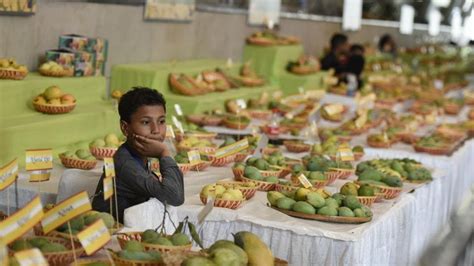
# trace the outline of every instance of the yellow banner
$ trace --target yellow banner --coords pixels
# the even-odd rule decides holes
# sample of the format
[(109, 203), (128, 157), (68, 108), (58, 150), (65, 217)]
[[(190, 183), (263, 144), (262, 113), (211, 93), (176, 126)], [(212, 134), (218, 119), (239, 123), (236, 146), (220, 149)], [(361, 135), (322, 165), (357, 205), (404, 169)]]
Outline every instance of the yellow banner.
[(9, 260), (8, 252), (6, 246), (3, 242), (0, 242), (0, 265), (9, 265), (9, 263), (8, 258)]
[(220, 158), (238, 153), (239, 152), (248, 148), (248, 140), (249, 139), (245, 138), (241, 140), (232, 144), (221, 148), (216, 151), (215, 156), (218, 158)]
[(201, 162), (201, 159), (199, 151), (195, 150), (192, 150), (187, 152), (189, 161), (190, 161), (190, 164), (193, 165), (197, 164)]
[(27, 171), (41, 170), (52, 169), (53, 167), (53, 160), (52, 149), (38, 149), (34, 150), (26, 150), (26, 165), (25, 167)]
[(38, 170), (36, 171), (30, 171), (30, 175), (29, 182), (42, 182), (50, 180), (51, 170)]
[(1, 222), (0, 223), (0, 238), (4, 243), (8, 244), (12, 242), (23, 235), (36, 225), (43, 217), (43, 207), (40, 199), (38, 195), (30, 202), (20, 210), (18, 211)]
[(115, 171), (114, 162), (113, 158), (109, 157), (105, 157), (104, 159), (103, 157), (104, 162), (105, 176), (108, 177), (115, 177)]
[(43, 232), (46, 234), (73, 218), (87, 211), (91, 210), (91, 204), (87, 192), (83, 191), (63, 201), (47, 212), (41, 222), (43, 228)]
[(338, 149), (338, 156), (341, 161), (354, 161), (354, 156), (352, 150), (348, 147), (340, 146)]
[(313, 186), (311, 182), (309, 182), (309, 181), (305, 175), (303, 174), (302, 174), (298, 176), (298, 179), (302, 185), (306, 188), (309, 188)]
[(87, 228), (77, 234), (77, 237), (88, 255), (92, 254), (101, 248), (105, 245), (111, 240), (111, 236), (109, 232), (102, 219), (99, 219)]
[(18, 175), (18, 163), (17, 159), (14, 159), (6, 165), (1, 168), (0, 169), (0, 191), (2, 191), (13, 183)]
[(14, 255), (18, 262), (21, 266), (46, 266), (50, 265), (48, 263), (41, 252), (38, 248), (32, 248), (34, 249), (30, 249), (17, 252)]
[(103, 180), (103, 192), (104, 200), (106, 200), (110, 198), (114, 193), (113, 182), (113, 178), (115, 178), (111, 176), (109, 177), (105, 177)]

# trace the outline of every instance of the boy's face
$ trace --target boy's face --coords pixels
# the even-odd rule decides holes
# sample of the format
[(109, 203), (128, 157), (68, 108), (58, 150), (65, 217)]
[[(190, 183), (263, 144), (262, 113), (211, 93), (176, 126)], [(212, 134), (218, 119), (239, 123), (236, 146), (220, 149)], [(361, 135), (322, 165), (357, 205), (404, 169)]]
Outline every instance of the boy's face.
[(166, 114), (163, 106), (159, 105), (146, 105), (138, 108), (132, 115), (129, 123), (121, 120), (121, 129), (124, 135), (128, 138), (132, 138), (133, 135), (138, 135), (147, 137), (159, 140), (164, 141), (166, 134)]

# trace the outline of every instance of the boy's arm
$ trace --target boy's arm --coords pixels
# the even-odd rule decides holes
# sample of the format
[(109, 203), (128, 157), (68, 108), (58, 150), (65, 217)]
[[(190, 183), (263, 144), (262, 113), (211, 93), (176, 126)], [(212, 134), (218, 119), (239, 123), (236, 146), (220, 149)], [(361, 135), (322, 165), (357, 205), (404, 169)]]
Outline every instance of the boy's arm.
[(178, 206), (184, 204), (184, 183), (182, 174), (175, 162), (171, 157), (164, 157), (160, 159), (160, 165), (161, 173), (163, 178), (161, 183), (153, 173), (149, 173), (132, 158), (124, 160), (117, 175), (125, 184), (139, 196), (148, 197), (154, 197), (163, 202), (174, 206)]

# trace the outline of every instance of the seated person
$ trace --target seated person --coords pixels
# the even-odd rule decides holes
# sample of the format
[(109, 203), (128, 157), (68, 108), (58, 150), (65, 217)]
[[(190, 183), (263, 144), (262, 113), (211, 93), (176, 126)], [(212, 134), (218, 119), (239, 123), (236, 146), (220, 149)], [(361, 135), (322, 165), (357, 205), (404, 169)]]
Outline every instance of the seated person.
[(322, 58), (321, 63), (321, 69), (324, 70), (334, 69), (337, 77), (342, 73), (346, 72), (349, 49), (349, 45), (347, 36), (337, 33), (332, 36), (330, 43), (330, 51)]
[(396, 44), (394, 40), (391, 35), (387, 34), (384, 34), (380, 39), (378, 45), (379, 51), (384, 54), (390, 54), (394, 56), (398, 55), (397, 54), (397, 49)]
[[(164, 141), (166, 133), (166, 103), (161, 93), (153, 89), (137, 87), (126, 93), (121, 97), (118, 108), (120, 119), (120, 127), (122, 132), (127, 138), (126, 142), (120, 146), (114, 156), (114, 162), (116, 177), (116, 185), (118, 212), (118, 217), (116, 217), (116, 211), (115, 201), (112, 196), (113, 206), (112, 213), (116, 220), (123, 223), (124, 209), (147, 201), (151, 198), (156, 198), (164, 204), (178, 206), (184, 203), (184, 191), (183, 176), (179, 168), (173, 159)], [(92, 204), (94, 210), (105, 212), (110, 212), (110, 201), (103, 199), (103, 174), (99, 181)], [(160, 179), (149, 169), (148, 158), (159, 158), (161, 177)]]
[(351, 46), (350, 50), (350, 54), (347, 66), (347, 72), (350, 73), (354, 74), (357, 78), (358, 82), (358, 86), (360, 89), (361, 85), (361, 75), (365, 65), (365, 61), (364, 54), (365, 50), (364, 47), (358, 44), (355, 44)]

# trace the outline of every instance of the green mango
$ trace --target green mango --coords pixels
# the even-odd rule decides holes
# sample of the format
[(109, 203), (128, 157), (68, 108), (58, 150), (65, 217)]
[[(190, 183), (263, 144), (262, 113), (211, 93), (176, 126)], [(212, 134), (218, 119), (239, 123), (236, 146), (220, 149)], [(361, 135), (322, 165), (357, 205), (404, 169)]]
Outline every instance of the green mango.
[(123, 258), (124, 259), (131, 260), (148, 261), (152, 261), (155, 259), (149, 253), (142, 251), (135, 251), (127, 250), (123, 250), (119, 252), (119, 257)]
[(342, 194), (340, 193), (336, 193), (332, 195), (331, 194), (331, 198), (335, 199), (339, 207), (342, 203), (342, 200), (346, 197)]
[(309, 192), (306, 196), (306, 201), (314, 207), (316, 208), (320, 208), (324, 206), (325, 204), (325, 200), (319, 193), (315, 192)]
[(336, 216), (338, 215), (338, 211), (335, 207), (329, 206), (325, 206), (321, 208), (320, 208), (317, 213), (321, 215), (330, 216)]
[(308, 177), (308, 179), (313, 180), (326, 180), (326, 177), (322, 172), (318, 171), (314, 171), (310, 172), (310, 173)]
[(263, 159), (258, 159), (255, 164), (256, 165), (254, 166), (260, 170), (268, 170), (268, 162), (267, 162)]
[(35, 237), (37, 238), (33, 238), (28, 241), (31, 245), (37, 248), (40, 248), (45, 245), (50, 243), (49, 240), (46, 239), (41, 237)]
[(148, 229), (142, 233), (142, 241), (145, 242), (149, 243), (150, 242), (157, 239), (159, 236), (159, 235), (156, 231), (152, 229)]
[(189, 238), (186, 234), (181, 233), (177, 233), (171, 236), (171, 241), (173, 245), (177, 246), (181, 246), (186, 245), (190, 243), (190, 239)]
[(364, 205), (361, 208), (362, 212), (363, 210), (365, 215), (367, 217), (372, 217), (373, 215), (373, 214), (370, 208)]
[(271, 177), (266, 177), (265, 180), (265, 182), (267, 182), (275, 184), (279, 182), (279, 178), (275, 176), (269, 176)]
[(261, 172), (253, 172), (247, 175), (245, 175), (245, 177), (255, 180), (262, 180), (263, 178), (261, 174), (259, 173)]
[(315, 210), (313, 206), (307, 202), (305, 201), (297, 201), (297, 202), (293, 204), (292, 209), (293, 211), (302, 213), (311, 214), (315, 214)]
[(356, 196), (348, 195), (350, 196), (346, 196), (343, 201), (343, 205), (351, 209), (352, 210), (363, 207), (362, 206), (362, 205)]
[(382, 182), (386, 184), (391, 187), (401, 187), (403, 186), (403, 182), (402, 182), (401, 178), (400, 178), (396, 176), (386, 176), (382, 178), (381, 181)]
[(359, 196), (373, 196), (375, 195), (374, 188), (368, 184), (364, 184), (359, 187), (358, 191), (357, 191)]
[(339, 207), (338, 210), (338, 216), (349, 217), (354, 217), (355, 215), (351, 209), (347, 207)]
[(337, 209), (339, 206), (339, 204), (337, 200), (333, 198), (330, 197), (325, 199), (325, 206), (331, 207), (335, 209)]
[(131, 240), (127, 242), (124, 247), (124, 250), (133, 251), (144, 251), (144, 248), (142, 244), (138, 241), (134, 240)]
[(33, 248), (34, 247), (30, 242), (25, 239), (19, 239), (15, 241), (11, 244), (11, 249), (15, 251), (20, 251)]
[(358, 175), (358, 180), (368, 180), (381, 181), (382, 177), (383, 179), (384, 174), (374, 169), (370, 168), (369, 169), (365, 169), (363, 172)]
[(241, 265), (241, 261), (239, 258), (238, 254), (233, 251), (234, 250), (223, 247), (220, 247), (215, 249), (210, 252), (210, 258), (218, 265), (239, 266)]
[(211, 252), (216, 249), (221, 248), (226, 248), (231, 250), (235, 252), (238, 256), (240, 261), (240, 265), (247, 265), (248, 263), (248, 258), (247, 253), (233, 242), (228, 240), (218, 240), (208, 249), (210, 253)]
[(40, 250), (42, 251), (40, 252), (47, 253), (58, 252), (67, 251), (67, 248), (63, 245), (59, 243), (48, 243), (48, 244), (41, 246)]
[(248, 177), (250, 175), (253, 173), (259, 173), (259, 171), (256, 167), (250, 166), (246, 166), (244, 169), (244, 176)]
[(213, 261), (205, 257), (197, 256), (193, 257), (191, 257), (186, 259), (181, 265), (184, 266), (217, 266)]
[(292, 207), (296, 202), (296, 201), (292, 199), (287, 197), (282, 197), (284, 198), (279, 198), (277, 201), (277, 207), (283, 209), (288, 210), (292, 209)]
[(350, 195), (357, 196), (358, 194), (357, 184), (356, 186), (354, 183), (348, 182), (341, 187), (340, 192), (342, 194), (347, 196)]
[(357, 208), (353, 210), (353, 212), (356, 218), (357, 217), (367, 217), (364, 211), (360, 208)]
[(160, 237), (153, 241), (152, 244), (156, 244), (166, 246), (173, 246), (173, 242), (171, 242), (168, 238), (161, 236)]

